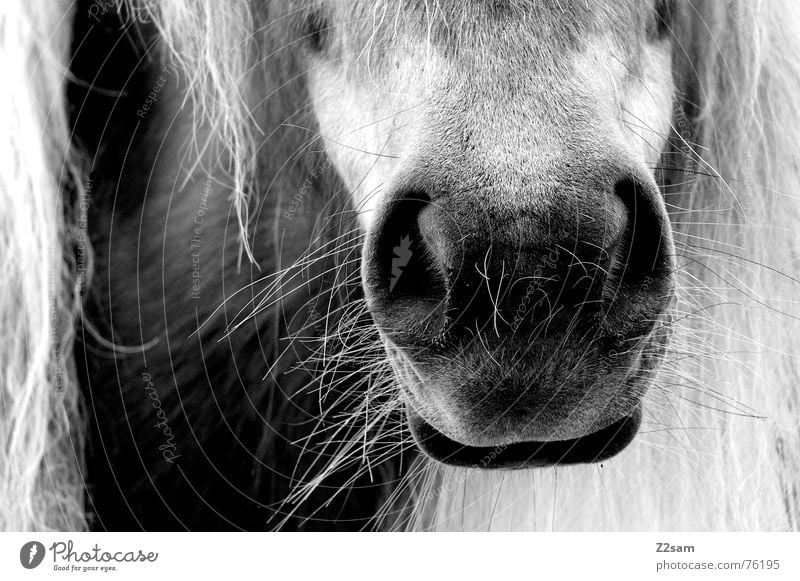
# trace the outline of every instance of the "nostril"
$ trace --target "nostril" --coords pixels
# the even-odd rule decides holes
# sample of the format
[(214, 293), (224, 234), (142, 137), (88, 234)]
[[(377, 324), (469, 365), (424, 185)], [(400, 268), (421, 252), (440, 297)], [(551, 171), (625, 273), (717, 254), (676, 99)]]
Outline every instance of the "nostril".
[(384, 216), (367, 258), (371, 290), (378, 299), (376, 307), (395, 317), (424, 316), (442, 302), (446, 294), (443, 269), (438, 258), (420, 229), (420, 215), (430, 204), (430, 198), (423, 193), (412, 192), (394, 201)]
[(624, 203), (627, 210), (627, 224), (614, 258), (614, 269), (618, 278), (625, 284), (641, 284), (647, 279), (663, 276), (667, 262), (665, 258), (666, 253), (663, 218), (656, 201), (658, 194), (646, 186), (633, 179), (623, 179), (615, 187), (616, 194)]

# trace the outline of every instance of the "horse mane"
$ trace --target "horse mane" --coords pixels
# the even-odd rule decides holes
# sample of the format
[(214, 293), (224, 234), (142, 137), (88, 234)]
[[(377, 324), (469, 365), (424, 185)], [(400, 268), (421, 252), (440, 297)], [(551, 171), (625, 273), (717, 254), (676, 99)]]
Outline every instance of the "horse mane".
[[(800, 9), (793, 0), (700, 2), (685, 1), (675, 44), (676, 82), (682, 100), (676, 107), (673, 150), (661, 169), (676, 236), (681, 286), (674, 325), (675, 339), (664, 369), (649, 392), (642, 432), (629, 450), (607, 464), (509, 473), (490, 473), (428, 465), (415, 473), (413, 512), (395, 527), (434, 529), (600, 529), (779, 530), (800, 528), (800, 393), (795, 384), (800, 368), (793, 346), (800, 345), (800, 246), (800, 163)], [(0, 175), (0, 263), (4, 268), (0, 292), (0, 527), (7, 530), (79, 530), (86, 527), (83, 453), (86, 426), (71, 356), (82, 288), (91, 278), (91, 260), (81, 208), (92, 186), (79, 147), (72, 139), (66, 98), (72, 37), (73, 3), (60, 0), (5, 0), (0, 16), (5, 130), (0, 133), (4, 163)], [(248, 256), (248, 183), (252, 181), (259, 133), (249, 116), (252, 96), (234, 91), (258, 64), (256, 48), (264, 14), (255, 14), (249, 3), (214, 0), (129, 0), (118, 6), (129, 18), (150, 21), (162, 38), (165, 56), (188, 81), (187, 103), (226, 159), (245, 252)], [(676, 164), (683, 178), (668, 182)]]
[(75, 292), (76, 272), (70, 256), (75, 237), (71, 209), (82, 183), (78, 162), (72, 151), (64, 90), (71, 39), (69, 2), (61, 2), (13, 0), (4, 4), (0, 14), (1, 70), (7, 83), (0, 92), (4, 113), (0, 150), (4, 159), (0, 180), (0, 262), (5, 274), (0, 283), (0, 333), (3, 344), (0, 356), (0, 527), (5, 530), (55, 529), (78, 530), (84, 526), (84, 483), (81, 478), (84, 432), (78, 389), (70, 369), (74, 319), (78, 306)]

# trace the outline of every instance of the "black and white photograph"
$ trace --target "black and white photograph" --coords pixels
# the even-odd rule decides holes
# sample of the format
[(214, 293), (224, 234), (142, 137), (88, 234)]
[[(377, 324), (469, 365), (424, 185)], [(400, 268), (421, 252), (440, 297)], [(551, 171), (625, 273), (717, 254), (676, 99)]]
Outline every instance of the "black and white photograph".
[[(397, 559), (393, 543), (424, 543), (440, 561), (462, 542), (459, 563), (479, 544), (562, 545), (564, 566), (582, 566), (570, 543), (613, 542), (615, 533), (641, 534), (640, 573), (614, 573), (610, 561), (596, 565), (599, 578), (651, 578), (782, 579), (800, 573), (795, 557), (800, 527), (800, 3), (796, 0), (1, 0), (0, 19), (0, 523), (4, 579), (62, 572), (76, 577), (167, 578), (169, 546), (197, 533), (249, 532), (208, 538), (229, 557), (240, 540), (265, 549), (313, 543), (287, 559), (314, 561), (314, 546), (371, 542)], [(704, 533), (784, 533), (752, 537), (753, 555), (726, 547)], [(345, 556), (355, 580), (368, 572), (358, 559)], [(371, 533), (461, 533), (478, 535), (376, 535)]]

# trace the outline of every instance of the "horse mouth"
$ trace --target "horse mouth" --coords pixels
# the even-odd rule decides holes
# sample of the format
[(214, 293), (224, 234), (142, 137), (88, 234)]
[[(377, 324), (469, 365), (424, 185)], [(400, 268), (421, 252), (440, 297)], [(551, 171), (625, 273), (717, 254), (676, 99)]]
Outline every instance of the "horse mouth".
[(455, 466), (489, 469), (514, 469), (600, 462), (615, 456), (630, 444), (638, 432), (642, 415), (640, 406), (628, 415), (601, 429), (577, 438), (552, 441), (527, 441), (486, 447), (465, 445), (451, 439), (432, 426), (417, 413), (411, 405), (406, 404), (406, 413), (409, 427), (416, 443), (427, 456), (440, 463)]

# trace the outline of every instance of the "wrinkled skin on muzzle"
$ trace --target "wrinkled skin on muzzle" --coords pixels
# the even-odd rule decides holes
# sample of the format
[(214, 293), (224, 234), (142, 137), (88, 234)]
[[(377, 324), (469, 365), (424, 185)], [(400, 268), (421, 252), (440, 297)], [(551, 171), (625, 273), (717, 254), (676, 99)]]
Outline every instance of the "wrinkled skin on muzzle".
[(671, 129), (673, 91), (670, 35), (671, 3), (636, 1), (438, 2), (436, 10), (396, 0), (384, 3), (322, 1), (300, 10), (310, 101), (328, 156), (351, 193), (366, 235), (362, 271), (368, 305), (392, 361), (415, 439), (430, 456), (445, 463), (489, 467), (515, 467), (604, 460), (623, 449), (635, 436), (641, 414), (641, 400), (663, 356), (673, 291), (673, 245), (668, 215), (654, 175)]

